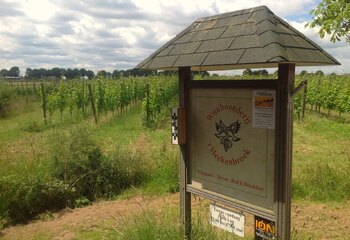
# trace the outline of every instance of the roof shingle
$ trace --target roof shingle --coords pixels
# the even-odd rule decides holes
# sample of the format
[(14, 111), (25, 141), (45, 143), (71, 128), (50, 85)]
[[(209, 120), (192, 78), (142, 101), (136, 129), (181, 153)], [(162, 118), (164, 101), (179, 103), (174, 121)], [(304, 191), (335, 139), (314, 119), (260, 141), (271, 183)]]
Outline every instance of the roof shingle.
[(199, 19), (192, 24), (154, 53), (135, 67), (138, 69), (170, 69), (175, 70), (179, 67), (184, 66), (189, 66), (194, 70), (208, 70), (262, 67), (276, 67), (279, 62), (290, 62), (294, 63), (298, 66), (329, 65), (340, 64), (337, 60), (323, 50), (316, 44), (292, 27), (282, 19), (276, 16), (265, 6), (236, 11)]

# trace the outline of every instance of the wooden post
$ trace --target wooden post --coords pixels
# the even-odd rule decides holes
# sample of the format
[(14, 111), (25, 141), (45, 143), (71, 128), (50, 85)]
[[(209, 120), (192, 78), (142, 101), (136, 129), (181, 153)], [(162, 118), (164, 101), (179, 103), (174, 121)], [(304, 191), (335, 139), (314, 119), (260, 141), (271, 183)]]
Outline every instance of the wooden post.
[[(186, 144), (180, 146), (180, 159), (179, 163), (180, 179), (180, 222), (183, 227), (183, 236), (185, 240), (190, 240), (191, 234), (191, 194), (186, 191), (186, 186), (189, 182), (188, 181), (190, 172), (189, 163), (187, 156), (187, 151)], [(179, 98), (179, 106), (186, 109), (188, 100), (188, 93), (187, 84), (191, 76), (191, 72), (190, 67), (179, 67), (179, 93), (180, 91)]]
[(302, 119), (304, 119), (305, 115), (306, 106), (307, 92), (307, 81), (306, 84), (304, 87), (303, 97), (302, 110)]
[(96, 110), (95, 104), (93, 96), (93, 93), (91, 88), (91, 84), (88, 84), (89, 96), (90, 101), (92, 109), (94, 116), (95, 124), (99, 123), (98, 122), (98, 120)]
[(149, 128), (150, 124), (150, 105), (149, 101), (150, 89), (149, 89), (150, 87), (148, 83), (146, 85), (146, 124)]
[(275, 178), (277, 179), (276, 184), (278, 189), (275, 195), (277, 211), (276, 221), (277, 235), (277, 239), (289, 240), (291, 233), (291, 181), (292, 165), (293, 119), (293, 101), (290, 94), (294, 87), (295, 69), (295, 64), (279, 64), (278, 69), (277, 109), (276, 124), (276, 143), (275, 147), (276, 151), (276, 173)]
[(47, 118), (46, 109), (47, 103), (46, 94), (45, 90), (44, 85), (45, 84), (41, 83), (41, 89), (42, 97), (42, 101), (43, 115), (45, 124), (47, 124)]
[(85, 108), (85, 83), (83, 79), (82, 82), (82, 92), (83, 100), (82, 109), (83, 119), (85, 116), (85, 111), (86, 113)]

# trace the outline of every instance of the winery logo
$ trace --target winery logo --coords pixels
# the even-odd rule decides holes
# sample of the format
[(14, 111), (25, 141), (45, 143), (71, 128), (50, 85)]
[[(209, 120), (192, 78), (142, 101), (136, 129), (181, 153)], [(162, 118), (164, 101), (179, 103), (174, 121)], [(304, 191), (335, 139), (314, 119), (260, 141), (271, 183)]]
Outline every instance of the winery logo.
[(252, 120), (248, 113), (244, 110), (242, 106), (237, 105), (225, 104), (219, 104), (208, 112), (205, 119), (211, 123), (207, 126), (211, 128), (214, 127), (213, 131), (210, 135), (212, 136), (207, 144), (207, 148), (212, 157), (218, 162), (225, 165), (230, 166), (234, 166), (239, 164), (245, 161), (251, 154), (251, 149), (244, 147), (238, 147), (237, 148), (238, 144), (234, 144), (244, 139), (243, 134), (240, 130), (245, 126), (250, 124)]
[(222, 144), (226, 152), (233, 147), (233, 142), (235, 142), (242, 140), (241, 139), (234, 135), (237, 134), (239, 132), (241, 124), (238, 120), (232, 123), (227, 126), (224, 124), (222, 120), (221, 119), (219, 123), (215, 122), (216, 126), (217, 133), (213, 134), (220, 140), (220, 144)]

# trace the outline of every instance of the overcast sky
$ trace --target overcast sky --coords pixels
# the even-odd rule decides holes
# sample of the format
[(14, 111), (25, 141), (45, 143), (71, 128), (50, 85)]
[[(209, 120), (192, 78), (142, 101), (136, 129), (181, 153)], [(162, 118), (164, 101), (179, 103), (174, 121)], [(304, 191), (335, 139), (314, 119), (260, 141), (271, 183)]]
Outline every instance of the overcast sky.
[[(305, 24), (311, 20), (310, 10), (315, 8), (319, 1), (310, 0), (171, 0), (0, 0), (0, 69), (8, 69), (13, 66), (19, 66), (23, 75), (26, 68), (50, 68), (54, 67), (71, 68), (85, 68), (95, 71), (102, 70), (127, 69), (132, 68), (193, 22), (199, 18), (231, 11), (265, 5), (275, 13), (314, 41), (343, 64), (341, 66), (320, 68), (326, 72), (349, 73), (350, 57), (350, 46), (344, 41), (336, 43), (330, 43), (329, 38), (321, 39), (317, 34), (317, 30), (304, 28)], [(319, 68), (304, 68), (308, 71), (315, 71)]]

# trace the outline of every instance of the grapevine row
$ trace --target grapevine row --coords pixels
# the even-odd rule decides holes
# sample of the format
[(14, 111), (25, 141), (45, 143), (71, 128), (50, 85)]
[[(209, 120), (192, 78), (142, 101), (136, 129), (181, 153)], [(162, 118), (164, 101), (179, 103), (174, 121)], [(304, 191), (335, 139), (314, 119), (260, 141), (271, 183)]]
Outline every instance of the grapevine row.
[(146, 94), (144, 99), (142, 103), (143, 121), (144, 125), (148, 127), (153, 127), (157, 123), (163, 109), (165, 109), (178, 93), (178, 82), (176, 76), (172, 76), (168, 77), (149, 78), (146, 89)]
[(90, 108), (96, 109), (96, 113), (93, 111), (97, 120), (102, 115), (112, 111), (113, 115), (116, 112), (122, 113), (126, 107), (132, 104), (135, 104), (144, 98), (146, 82), (144, 79), (136, 78), (130, 78), (123, 80), (107, 80), (102, 78), (92, 81), (80, 80), (65, 82), (60, 82), (54, 89), (40, 91), (43, 102), (43, 106), (45, 105), (44, 111), (47, 111), (51, 117), (55, 112), (59, 112), (62, 120), (63, 111), (69, 110), (71, 117), (74, 111), (85, 116), (88, 114)]
[(46, 88), (43, 84), (40, 93), (43, 105), (44, 117), (46, 120), (46, 110), (50, 117), (57, 112), (60, 114), (61, 120), (64, 112), (69, 111), (71, 118), (74, 111), (79, 115), (86, 116), (93, 113), (96, 123), (100, 117), (110, 112), (114, 115), (116, 112), (122, 114), (128, 106), (135, 105), (142, 100), (142, 110), (143, 124), (148, 127), (154, 126), (158, 119), (160, 114), (164, 108), (168, 106), (170, 102), (178, 92), (177, 78), (175, 76), (169, 77), (165, 76), (159, 77), (137, 78), (125, 78), (122, 80), (109, 80), (102, 78), (93, 81), (79, 80), (66, 82), (62, 81), (53, 88)]
[[(307, 79), (308, 82), (307, 87), (306, 102), (311, 106), (311, 110), (314, 110), (320, 112), (321, 107), (328, 111), (328, 116), (330, 115), (330, 111), (333, 110), (337, 111), (339, 114), (346, 113), (350, 112), (350, 76), (339, 76), (335, 75), (325, 76), (311, 76), (303, 77), (303, 79)], [(302, 94), (297, 94), (294, 100), (294, 107), (297, 113), (299, 114), (301, 110), (302, 102)], [(296, 81), (297, 85), (302, 80), (301, 77), (297, 77)]]

